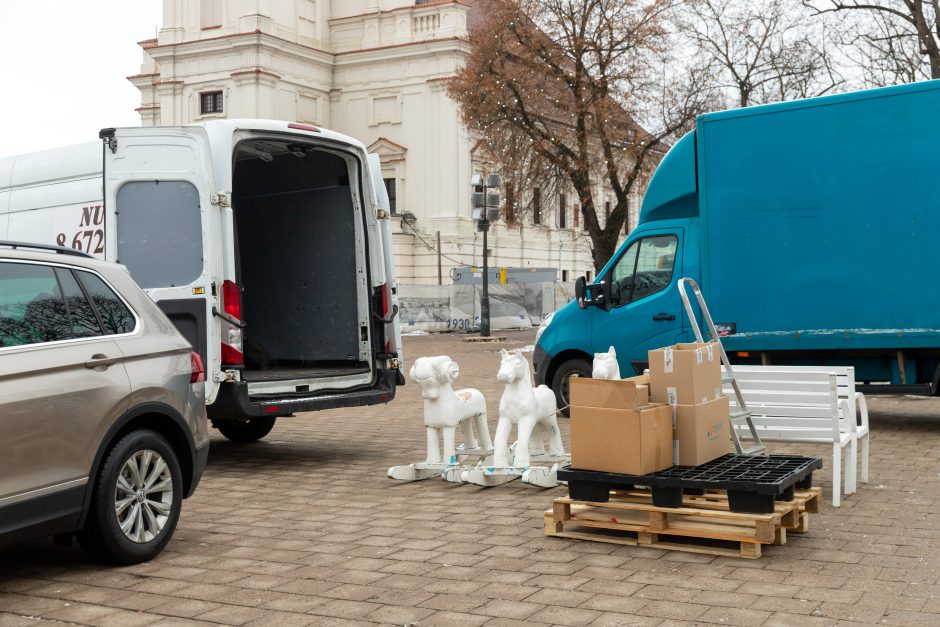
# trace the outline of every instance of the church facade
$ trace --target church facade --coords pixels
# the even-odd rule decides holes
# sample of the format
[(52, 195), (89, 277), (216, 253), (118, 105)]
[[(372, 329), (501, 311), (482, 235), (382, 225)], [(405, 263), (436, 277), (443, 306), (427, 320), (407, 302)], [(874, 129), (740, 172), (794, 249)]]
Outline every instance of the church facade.
[[(446, 95), (445, 82), (459, 68), (469, 49), (465, 39), (474, 20), (481, 18), (472, 0), (164, 0), (163, 24), (156, 38), (141, 41), (143, 60), (140, 73), (128, 78), (141, 92), (140, 116), (143, 125), (182, 125), (221, 117), (282, 119), (320, 125), (359, 139), (381, 157), (383, 173), (396, 216), (393, 222), (399, 282), (417, 284), (449, 283), (450, 268), (482, 264), (482, 235), (477, 233), (471, 215), (471, 175), (485, 168), (475, 149), (476, 142), (460, 121), (457, 105)], [(518, 189), (517, 203), (539, 203), (538, 211), (510, 226), (501, 220), (491, 228), (488, 246), (491, 266), (557, 268), (559, 281), (593, 273), (589, 239), (577, 222), (573, 193), (546, 199), (539, 191)], [(635, 224), (639, 197), (632, 200), (630, 226)]]

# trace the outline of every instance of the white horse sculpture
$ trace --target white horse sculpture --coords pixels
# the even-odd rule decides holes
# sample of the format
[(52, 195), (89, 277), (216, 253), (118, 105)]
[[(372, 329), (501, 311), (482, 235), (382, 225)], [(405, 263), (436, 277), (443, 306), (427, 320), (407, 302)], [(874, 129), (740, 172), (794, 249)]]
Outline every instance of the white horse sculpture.
[[(410, 377), (421, 389), (421, 394), (424, 401), (424, 418), (427, 434), (427, 456), (425, 462), (406, 466), (396, 466), (389, 469), (388, 475), (393, 478), (405, 480), (417, 480), (443, 474), (448, 478), (447, 468), (457, 466), (459, 456), (473, 455), (486, 456), (492, 452), (493, 446), (489, 433), (485, 398), (477, 389), (453, 390), (452, 384), (459, 375), (459, 366), (447, 356), (418, 358), (410, 370)], [(463, 439), (463, 446), (458, 450), (456, 446), (456, 429), (459, 425)], [(443, 457), (439, 444), (440, 436), (443, 440)], [(479, 443), (474, 434), (474, 421), (479, 439)], [(459, 473), (454, 479), (459, 482)]]
[(616, 354), (615, 348), (611, 345), (606, 353), (595, 353), (593, 362), (592, 379), (613, 380), (620, 380), (621, 376)]
[(508, 467), (510, 433), (513, 426), (517, 426), (517, 440), (514, 451), (513, 467), (524, 468), (530, 465), (530, 441), (534, 434), (540, 440), (543, 430), (549, 437), (549, 455), (564, 456), (564, 447), (556, 416), (557, 406), (554, 393), (545, 385), (534, 387), (533, 378), (528, 361), (519, 349), (511, 352), (503, 350), (501, 354), (501, 365), (497, 375), (497, 381), (507, 384), (499, 405), (500, 415), (494, 442), (494, 467)]

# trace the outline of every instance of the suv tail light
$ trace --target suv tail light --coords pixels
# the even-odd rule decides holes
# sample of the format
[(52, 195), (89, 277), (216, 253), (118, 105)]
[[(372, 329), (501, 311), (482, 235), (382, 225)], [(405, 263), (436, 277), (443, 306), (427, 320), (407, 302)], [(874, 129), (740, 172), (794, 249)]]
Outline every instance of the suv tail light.
[[(221, 347), (221, 360), (223, 366), (240, 366), (244, 365), (242, 329), (228, 323), (223, 323), (223, 329)], [(222, 285), (223, 310), (230, 316), (238, 321), (242, 321), (241, 306), (241, 288), (235, 283), (226, 279)]]
[(197, 352), (193, 351), (191, 354), (191, 377), (190, 382), (191, 384), (200, 383), (205, 381), (205, 370), (202, 359)]

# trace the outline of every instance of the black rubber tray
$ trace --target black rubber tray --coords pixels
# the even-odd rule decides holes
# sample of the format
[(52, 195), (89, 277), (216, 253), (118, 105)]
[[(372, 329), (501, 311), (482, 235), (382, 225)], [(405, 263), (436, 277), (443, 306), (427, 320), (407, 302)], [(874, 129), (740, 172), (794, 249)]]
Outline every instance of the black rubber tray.
[(727, 491), (730, 511), (750, 513), (773, 513), (775, 500), (793, 501), (795, 488), (806, 489), (812, 486), (812, 473), (823, 466), (821, 458), (794, 456), (742, 456), (729, 454), (700, 466), (675, 466), (659, 472), (646, 475), (629, 475), (573, 469), (568, 465), (558, 471), (558, 480), (567, 482), (571, 499), (598, 502), (608, 502), (610, 489), (629, 489), (636, 485), (649, 486), (655, 507), (681, 508), (683, 494), (702, 494), (705, 489), (721, 489)]

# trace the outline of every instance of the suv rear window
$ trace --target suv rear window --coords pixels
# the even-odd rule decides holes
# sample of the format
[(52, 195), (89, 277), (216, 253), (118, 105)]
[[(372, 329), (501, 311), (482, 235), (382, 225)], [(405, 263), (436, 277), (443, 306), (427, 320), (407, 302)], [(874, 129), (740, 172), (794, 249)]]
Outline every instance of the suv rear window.
[(76, 271), (85, 290), (97, 310), (106, 334), (120, 334), (132, 332), (136, 325), (135, 317), (119, 298), (97, 275), (84, 271)]
[(53, 268), (49, 266), (14, 263), (0, 263), (0, 347), (9, 347), (68, 339), (73, 336), (68, 312)]

